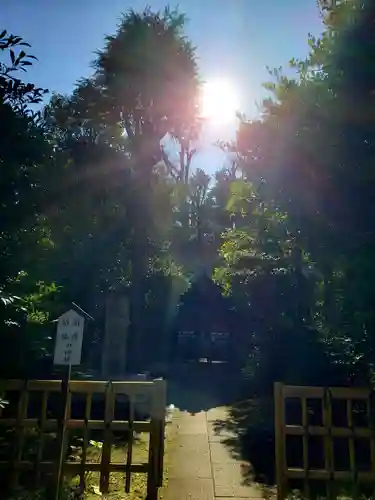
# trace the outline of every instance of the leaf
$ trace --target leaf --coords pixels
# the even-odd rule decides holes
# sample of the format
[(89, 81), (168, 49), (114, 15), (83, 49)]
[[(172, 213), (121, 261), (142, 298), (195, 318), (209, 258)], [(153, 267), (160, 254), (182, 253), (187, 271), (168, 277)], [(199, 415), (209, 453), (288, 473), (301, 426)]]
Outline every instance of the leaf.
[(9, 404), (9, 401), (5, 400), (0, 397), (0, 408), (2, 409), (6, 408), (4, 407)]
[(13, 50), (10, 50), (10, 55), (13, 66), (15, 63), (15, 55)]
[(90, 439), (89, 444), (92, 446), (99, 449), (102, 449), (103, 445), (103, 443), (98, 441), (91, 440)]
[(4, 29), (0, 34), (0, 39), (4, 38), (7, 33), (6, 29), (5, 31)]
[(91, 491), (95, 494), (101, 496), (102, 496), (102, 494), (100, 490), (99, 486), (95, 485), (91, 485)]

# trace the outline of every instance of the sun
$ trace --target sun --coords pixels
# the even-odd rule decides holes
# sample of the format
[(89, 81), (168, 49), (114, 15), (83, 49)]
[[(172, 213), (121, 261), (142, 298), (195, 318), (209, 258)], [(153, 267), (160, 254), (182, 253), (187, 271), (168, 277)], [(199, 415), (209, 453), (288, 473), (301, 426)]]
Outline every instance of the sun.
[(208, 81), (203, 85), (201, 93), (201, 108), (202, 118), (217, 123), (224, 124), (233, 121), (239, 108), (239, 98), (237, 90), (231, 81), (223, 78)]

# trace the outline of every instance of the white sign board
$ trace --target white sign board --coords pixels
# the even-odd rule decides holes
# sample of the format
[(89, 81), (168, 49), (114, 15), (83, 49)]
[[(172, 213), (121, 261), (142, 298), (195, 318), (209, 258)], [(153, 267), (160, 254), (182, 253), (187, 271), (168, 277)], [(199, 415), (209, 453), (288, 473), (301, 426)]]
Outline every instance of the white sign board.
[(80, 315), (74, 310), (70, 310), (60, 316), (58, 321), (54, 357), (54, 365), (79, 365), (81, 361), (81, 357), (84, 323), (84, 317)]

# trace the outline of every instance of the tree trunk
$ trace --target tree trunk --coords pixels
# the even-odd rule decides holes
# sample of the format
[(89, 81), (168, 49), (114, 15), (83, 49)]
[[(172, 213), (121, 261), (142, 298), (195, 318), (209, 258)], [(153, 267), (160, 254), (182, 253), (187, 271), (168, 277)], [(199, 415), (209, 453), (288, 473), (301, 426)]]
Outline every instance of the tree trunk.
[(150, 206), (148, 202), (151, 191), (152, 170), (155, 163), (153, 155), (147, 153), (153, 150), (143, 144), (143, 149), (139, 151), (137, 155), (139, 159), (136, 172), (136, 180), (137, 190), (133, 213), (134, 225), (132, 260), (132, 281), (130, 315), (130, 325), (128, 359), (128, 367), (131, 372), (138, 372), (144, 368), (143, 363), (144, 336), (142, 330), (142, 320), (144, 312), (145, 298), (144, 282), (147, 274), (148, 268), (149, 247), (148, 242), (148, 229), (151, 223), (151, 215)]

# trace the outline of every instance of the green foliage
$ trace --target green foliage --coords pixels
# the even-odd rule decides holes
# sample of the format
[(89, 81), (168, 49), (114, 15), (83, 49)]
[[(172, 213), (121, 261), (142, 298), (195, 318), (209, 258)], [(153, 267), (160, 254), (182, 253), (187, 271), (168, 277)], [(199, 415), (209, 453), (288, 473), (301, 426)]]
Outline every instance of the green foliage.
[[(371, 285), (375, 276), (372, 222), (375, 216), (372, 200), (373, 120), (367, 120), (373, 103), (373, 43), (370, 5), (347, 0), (335, 5), (321, 38), (308, 37), (310, 52), (305, 60), (291, 59), (290, 66), (298, 73), (295, 79), (286, 77), (280, 68), (271, 72), (272, 81), (265, 85), (272, 95), (263, 105), (262, 119), (253, 123), (242, 121), (236, 145), (218, 145), (226, 151), (239, 153), (230, 166), (210, 179), (204, 171), (190, 172), (199, 126), (196, 104), (199, 81), (195, 50), (183, 33), (185, 18), (176, 10), (128, 12), (122, 18), (115, 34), (107, 37), (103, 48), (97, 52), (93, 75), (80, 81), (70, 96), (54, 95), (40, 117), (29, 112), (30, 104), (40, 102), (44, 92), (16, 77), (35, 59), (24, 51), (25, 41), (6, 32), (0, 34), (0, 50), (10, 56), (0, 67), (0, 122), (3, 126), (0, 142), (0, 257), (1, 320), (11, 330), (27, 327), (31, 344), (45, 354), (50, 348), (48, 323), (73, 301), (102, 317), (105, 295), (112, 290), (130, 294), (132, 338), (139, 344), (134, 350), (140, 355), (143, 331), (166, 330), (187, 278), (201, 268), (215, 268), (214, 277), (235, 300), (236, 311), (246, 317), (251, 327), (248, 350), (259, 366), (266, 366), (267, 341), (290, 346), (288, 366), (297, 349), (324, 349), (330, 362), (344, 371), (341, 381), (360, 377), (371, 380), (375, 321)], [(170, 159), (159, 143), (167, 132), (175, 140), (180, 160)], [(296, 370), (280, 364), (278, 376), (292, 380)]]
[(103, 443), (99, 441), (90, 440), (89, 443), (92, 446), (97, 449), (102, 449), (103, 445)]
[[(93, 75), (79, 81), (70, 96), (54, 95), (41, 113), (32, 112), (32, 105), (41, 103), (45, 92), (20, 78), (35, 59), (23, 50), (29, 44), (5, 31), (0, 34), (0, 108), (0, 307), (0, 377), (29, 377), (36, 373), (49, 374), (55, 318), (74, 301), (91, 313), (102, 331), (107, 293), (118, 292), (131, 297), (130, 370), (138, 370), (167, 358), (172, 341), (169, 335), (180, 300), (197, 271), (213, 269), (213, 277), (230, 300), (232, 326), (247, 381), (247, 395), (271, 396), (274, 380), (297, 384), (374, 384), (375, 306), (373, 297), (375, 237), (373, 227), (375, 212), (373, 200), (375, 49), (373, 30), (374, 8), (370, 1), (343, 0), (330, 9), (321, 38), (308, 37), (309, 54), (304, 60), (290, 59), (295, 78), (285, 77), (282, 68), (270, 71), (271, 82), (264, 84), (271, 96), (264, 101), (260, 120), (248, 123), (242, 114), (236, 145), (218, 144), (232, 157), (232, 164), (211, 178), (202, 170), (190, 171), (200, 129), (196, 103), (200, 83), (194, 48), (184, 34), (185, 17), (176, 10), (127, 12), (96, 55)], [(178, 157), (170, 158), (160, 143), (167, 133), (174, 140)], [(260, 422), (269, 426), (269, 408), (259, 407)], [(89, 341), (101, 350), (99, 335), (89, 330)], [(199, 298), (194, 305), (196, 311), (203, 309)], [(48, 361), (39, 371), (39, 361)], [(8, 403), (0, 398), (0, 408)]]
[[(48, 228), (42, 206), (42, 197), (45, 190), (44, 182), (46, 170), (52, 150), (45, 138), (39, 114), (30, 110), (29, 105), (40, 102), (45, 91), (21, 80), (19, 73), (29, 66), (34, 57), (25, 53), (22, 47), (29, 46), (22, 39), (3, 31), (0, 36), (0, 51), (9, 53), (9, 64), (4, 60), (0, 66), (0, 116), (1, 120), (0, 159), (0, 256), (1, 260), (0, 279), (1, 300), (0, 307), (1, 340), (3, 347), (0, 360), (2, 374), (7, 373), (10, 364), (20, 368), (24, 363), (25, 359), (24, 355), (38, 346), (42, 347), (42, 340), (45, 336), (39, 328), (28, 328), (31, 322), (41, 324), (47, 322), (50, 310), (46, 303), (46, 298), (57, 291), (55, 285), (45, 285), (42, 280), (52, 278), (43, 273), (42, 269), (50, 244)], [(21, 351), (20, 344), (24, 349), (21, 357), (13, 356), (15, 350)], [(30, 362), (36, 358), (31, 356)]]
[[(246, 284), (250, 276), (259, 275), (259, 269), (272, 269), (281, 259), (283, 272), (282, 296), (278, 296), (284, 318), (292, 319), (288, 335), (292, 335), (292, 323), (302, 333), (307, 326), (317, 342), (322, 343), (334, 370), (329, 376), (332, 383), (368, 383), (372, 380), (375, 320), (371, 287), (374, 279), (373, 253), (374, 249), (373, 227), (374, 209), (372, 201), (373, 123), (372, 119), (374, 78), (372, 60), (375, 48), (371, 28), (374, 12), (370, 2), (344, 1), (336, 6), (321, 39), (309, 38), (310, 53), (304, 61), (292, 60), (290, 64), (299, 76), (295, 79), (286, 78), (281, 69), (271, 72), (273, 81), (265, 86), (273, 96), (264, 102), (262, 121), (242, 125), (238, 138), (245, 179), (259, 186), (260, 199), (250, 191), (249, 184), (237, 184), (228, 208), (240, 214), (239, 227), (225, 235), (222, 253), (226, 265), (217, 271), (217, 276), (225, 282), (227, 290), (235, 294), (235, 288)], [(295, 306), (293, 315), (288, 314), (288, 286), (285, 280), (293, 284), (292, 295)], [(267, 213), (282, 213), (283, 223), (278, 218), (267, 217)], [(269, 303), (274, 285), (268, 284), (266, 289)], [(300, 293), (308, 283), (309, 294)], [(289, 357), (290, 363), (295, 363), (296, 357)], [(281, 379), (286, 380), (285, 372)]]
[[(141, 13), (130, 11), (123, 16), (116, 33), (106, 38), (104, 48), (98, 51), (92, 76), (81, 80), (70, 96), (53, 95), (41, 116), (30, 112), (29, 105), (41, 102), (44, 91), (15, 78), (17, 70), (25, 70), (35, 58), (21, 51), (26, 42), (5, 32), (0, 36), (0, 49), (9, 53), (9, 65), (2, 63), (0, 77), (2, 122), (7, 127), (0, 140), (1, 196), (0, 252), (5, 272), (0, 278), (3, 317), (11, 329), (18, 327), (29, 340), (22, 355), (37, 346), (41, 355), (51, 351), (51, 328), (46, 325), (73, 301), (90, 311), (96, 311), (96, 320), (102, 321), (106, 294), (114, 290), (130, 295), (132, 338), (141, 343), (141, 333), (151, 322), (165, 329), (171, 312), (178, 298), (180, 267), (170, 255), (173, 197), (171, 170), (163, 171), (155, 167), (161, 159), (169, 160), (159, 143), (167, 132), (186, 147), (187, 134), (192, 138), (197, 124), (195, 103), (198, 83), (195, 50), (183, 33), (185, 17), (176, 10), (166, 9), (162, 12), (154, 12), (147, 8)], [(163, 288), (167, 294), (162, 305), (154, 286)], [(187, 168), (181, 162), (179, 178), (188, 178)]]
[(0, 62), (0, 104), (10, 104), (14, 109), (23, 114), (33, 114), (28, 106), (30, 104), (36, 104), (41, 102), (43, 95), (49, 91), (35, 87), (34, 84), (22, 82), (20, 78), (14, 75), (19, 71), (26, 71), (27, 67), (32, 65), (32, 59), (36, 60), (35, 56), (28, 54), (19, 47), (29, 47), (31, 46), (20, 37), (10, 34), (5, 30), (0, 33), (0, 52), (8, 52), (9, 58), (8, 62)]
[(319, 340), (313, 330), (310, 310), (311, 294), (309, 261), (307, 256), (303, 256), (303, 275), (296, 265), (294, 252), (295, 241), (291, 233), (287, 215), (279, 211), (271, 200), (266, 201), (261, 194), (261, 189), (256, 190), (249, 181), (234, 181), (231, 186), (232, 195), (228, 203), (228, 209), (235, 218), (235, 227), (226, 231), (222, 236), (223, 240), (220, 250), (222, 265), (214, 270), (214, 278), (234, 300), (238, 314), (245, 318), (248, 331), (248, 357), (246, 372), (251, 381), (251, 388), (258, 394), (271, 393), (274, 380), (284, 380), (292, 383), (317, 381), (309, 366), (302, 354), (313, 350), (317, 353), (313, 362), (317, 364), (317, 358), (324, 362), (322, 349), (318, 346)]

